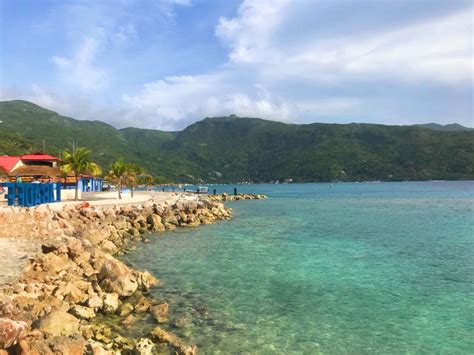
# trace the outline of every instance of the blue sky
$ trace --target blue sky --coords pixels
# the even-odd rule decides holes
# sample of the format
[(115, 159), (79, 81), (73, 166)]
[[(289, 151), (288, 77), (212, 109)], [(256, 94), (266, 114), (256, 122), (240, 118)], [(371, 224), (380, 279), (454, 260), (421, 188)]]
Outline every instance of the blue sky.
[(256, 0), (252, 1), (214, 0), (178, 0), (144, 1), (121, 0), (91, 1), (1, 0), (0, 67), (0, 100), (25, 99), (74, 118), (105, 121), (117, 127), (131, 126), (171, 130), (177, 130), (205, 117), (233, 114), (271, 119), (291, 123), (327, 122), (334, 123), (364, 122), (390, 124), (406, 124), (435, 122), (444, 124), (454, 122), (473, 127), (473, 5), (471, 1), (453, 0), (406, 1), (400, 0), (360, 1), (338, 0)]

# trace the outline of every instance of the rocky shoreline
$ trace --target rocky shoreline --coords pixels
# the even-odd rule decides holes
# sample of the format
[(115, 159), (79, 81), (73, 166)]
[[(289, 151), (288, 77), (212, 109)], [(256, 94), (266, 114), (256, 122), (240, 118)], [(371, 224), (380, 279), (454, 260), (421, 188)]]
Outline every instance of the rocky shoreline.
[[(0, 237), (26, 238), (39, 241), (42, 250), (28, 260), (20, 278), (4, 288), (0, 294), (0, 350), (0, 354), (119, 354), (123, 353), (140, 354), (196, 354), (198, 348), (164, 329), (162, 325), (168, 322), (168, 304), (151, 299), (147, 292), (160, 281), (146, 271), (133, 270), (113, 256), (125, 252), (130, 241), (148, 242), (151, 233), (162, 232), (180, 227), (195, 227), (231, 217), (231, 210), (219, 202), (208, 197), (184, 195), (172, 203), (157, 203), (151, 200), (143, 204), (108, 207), (91, 207), (86, 203), (68, 206), (56, 213), (44, 205), (33, 209), (17, 208), (0, 208)], [(152, 331), (137, 339), (122, 336), (119, 331), (121, 327), (128, 327), (141, 318), (151, 315), (156, 323)], [(119, 318), (118, 326), (108, 323), (105, 319), (112, 315)]]
[(222, 193), (224, 194), (210, 195), (207, 197), (212, 201), (232, 201), (249, 200), (253, 200), (266, 199), (267, 197), (266, 195), (260, 194), (245, 194), (239, 193), (241, 194), (231, 195), (226, 193)]

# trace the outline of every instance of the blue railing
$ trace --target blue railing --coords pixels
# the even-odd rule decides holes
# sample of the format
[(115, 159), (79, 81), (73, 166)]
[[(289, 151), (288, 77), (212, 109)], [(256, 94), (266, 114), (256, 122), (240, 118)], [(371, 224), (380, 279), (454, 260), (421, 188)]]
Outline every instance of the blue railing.
[(5, 196), (9, 206), (31, 207), (46, 203), (60, 202), (61, 198), (61, 185), (52, 183), (0, 183), (0, 186), (8, 189), (7, 193)]

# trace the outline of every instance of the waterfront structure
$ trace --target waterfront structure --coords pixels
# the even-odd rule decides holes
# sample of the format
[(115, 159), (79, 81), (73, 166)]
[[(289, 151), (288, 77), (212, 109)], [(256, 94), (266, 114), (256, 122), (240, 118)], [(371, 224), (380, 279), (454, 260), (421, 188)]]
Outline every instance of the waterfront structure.
[(46, 203), (61, 202), (61, 188), (59, 184), (51, 183), (22, 183), (2, 182), (0, 186), (3, 189), (7, 189), (7, 192), (5, 196), (8, 206), (31, 207)]
[(55, 168), (58, 168), (59, 158), (47, 154), (39, 153), (34, 153), (32, 154), (22, 155), (20, 158), (22, 162), (26, 165), (35, 166), (37, 165), (42, 166), (47, 166)]
[[(7, 176), (10, 182), (17, 182), (20, 178), (23, 183), (36, 182), (50, 183), (52, 182), (60, 184), (66, 189), (71, 189), (75, 188), (76, 180), (73, 173), (66, 174), (60, 168), (60, 159), (54, 156), (37, 152), (20, 156), (0, 156), (0, 172)], [(103, 184), (103, 180), (89, 175), (80, 175), (79, 188), (82, 192), (90, 192), (102, 191)]]
[(103, 187), (103, 180), (102, 178), (98, 178), (91, 175), (81, 175), (81, 177), (79, 183), (79, 189), (83, 192), (95, 192), (102, 191)]
[(15, 156), (0, 156), (0, 169), (8, 174), (19, 167), (24, 165), (23, 161), (22, 163), (21, 157)]
[(21, 178), (21, 181), (26, 183), (34, 181), (43, 182), (55, 182), (59, 183), (64, 175), (59, 167), (59, 158), (47, 154), (39, 153), (30, 154), (19, 156), (6, 156), (0, 157), (0, 164), (7, 171), (10, 181), (14, 182)]

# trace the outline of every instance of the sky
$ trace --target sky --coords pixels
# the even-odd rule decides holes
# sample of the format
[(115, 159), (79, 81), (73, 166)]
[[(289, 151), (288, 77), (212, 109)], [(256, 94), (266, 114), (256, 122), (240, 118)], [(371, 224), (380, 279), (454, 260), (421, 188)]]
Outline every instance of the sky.
[(265, 118), (289, 123), (344, 123), (359, 122), (402, 125), (433, 122), (443, 124), (456, 122), (474, 128), (473, 97), (473, 42), (474, 2), (459, 0), (181, 0), (67, 0), (0, 0), (0, 100), (24, 99), (72, 118), (104, 121), (118, 128), (129, 127), (178, 130), (206, 117), (230, 115)]

